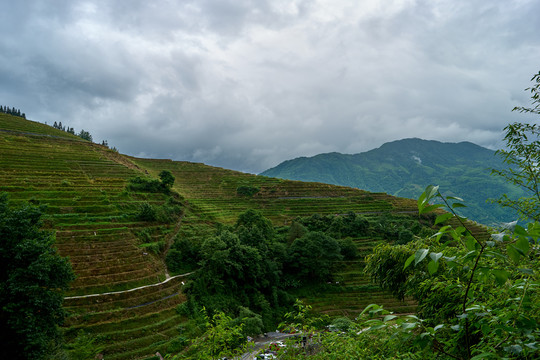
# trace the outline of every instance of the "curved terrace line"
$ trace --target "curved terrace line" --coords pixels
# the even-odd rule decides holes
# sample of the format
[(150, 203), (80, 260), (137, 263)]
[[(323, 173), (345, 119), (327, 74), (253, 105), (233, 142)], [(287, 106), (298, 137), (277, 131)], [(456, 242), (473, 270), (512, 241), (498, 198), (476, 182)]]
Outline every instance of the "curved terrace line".
[(188, 276), (194, 273), (195, 272), (191, 272), (187, 273), (173, 276), (168, 278), (162, 282), (154, 284), (146, 285), (126, 290), (111, 292), (93, 294), (73, 296), (68, 297), (64, 297), (64, 300), (77, 299), (85, 298), (102, 296), (109, 295), (125, 293), (134, 291), (150, 287), (158, 286), (166, 283), (171, 280), (176, 278)]

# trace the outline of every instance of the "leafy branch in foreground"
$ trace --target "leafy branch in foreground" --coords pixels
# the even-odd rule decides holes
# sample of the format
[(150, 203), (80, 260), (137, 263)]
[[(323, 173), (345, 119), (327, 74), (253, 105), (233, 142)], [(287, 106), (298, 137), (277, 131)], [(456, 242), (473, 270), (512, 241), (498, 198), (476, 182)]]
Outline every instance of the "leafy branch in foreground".
[(493, 169), (491, 173), (500, 176), (506, 179), (511, 183), (524, 190), (529, 196), (516, 199), (511, 199), (508, 195), (504, 194), (496, 201), (503, 206), (513, 208), (524, 220), (531, 219), (535, 221), (540, 221), (540, 126), (533, 124), (533, 125), (517, 123), (513, 123), (505, 127), (506, 134), (505, 139), (507, 149), (499, 150), (495, 153), (502, 156), (504, 162), (510, 167), (502, 170)]
[[(516, 199), (512, 199), (505, 194), (496, 201), (501, 205), (512, 208), (517, 211), (524, 221), (530, 219), (536, 221), (540, 221), (540, 127), (536, 124), (525, 124), (517, 122), (504, 127), (506, 134), (504, 139), (506, 143), (506, 149), (501, 149), (496, 152), (509, 167), (503, 170), (493, 169), (491, 174), (501, 176), (511, 183), (524, 190), (529, 196)], [(525, 107), (515, 107), (512, 111), (540, 115), (540, 71), (530, 79), (536, 84), (524, 90), (530, 91), (533, 107), (529, 108)]]
[[(418, 350), (427, 353), (435, 352), (454, 359), (509, 358), (533, 358), (538, 355), (540, 307), (538, 268), (538, 240), (540, 236), (540, 223), (530, 224), (525, 228), (515, 224), (488, 239), (482, 239), (473, 235), (466, 220), (455, 213), (455, 209), (464, 206), (458, 198), (442, 196), (436, 186), (428, 186), (418, 201), (419, 214), (446, 207), (450, 212), (440, 212), (436, 219), (436, 224), (446, 224), (450, 221), (458, 226), (445, 225), (430, 239), (416, 241), (405, 246), (381, 245), (367, 260), (366, 270), (384, 286), (400, 284), (405, 294), (418, 300), (418, 315), (395, 318), (392, 314), (370, 320), (370, 329), (375, 330), (392, 325), (397, 326), (394, 334), (409, 339)], [(380, 266), (381, 259), (392, 257), (402, 263), (399, 277), (393, 272)], [(441, 198), (444, 204), (430, 204), (434, 198)]]

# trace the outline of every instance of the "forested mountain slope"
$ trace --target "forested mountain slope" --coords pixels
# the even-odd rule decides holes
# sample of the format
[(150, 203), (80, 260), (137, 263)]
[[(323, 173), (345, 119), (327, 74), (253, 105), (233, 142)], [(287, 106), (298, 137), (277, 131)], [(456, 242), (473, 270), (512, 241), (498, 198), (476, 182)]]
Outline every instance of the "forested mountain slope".
[(478, 222), (487, 223), (515, 220), (515, 215), (495, 204), (486, 203), (487, 199), (499, 198), (501, 194), (518, 195), (517, 190), (502, 179), (490, 175), (491, 169), (503, 168), (503, 161), (492, 151), (469, 142), (449, 143), (423, 140), (414, 138), (396, 141), (384, 144), (380, 147), (366, 152), (352, 155), (333, 153), (322, 154), (307, 158), (303, 157), (286, 161), (273, 168), (264, 171), (261, 175), (304, 181), (314, 181), (352, 187), (375, 192), (382, 192), (406, 198), (417, 198), (428, 184), (440, 185), (441, 191), (446, 194), (462, 197), (469, 207), (463, 211), (465, 215)]

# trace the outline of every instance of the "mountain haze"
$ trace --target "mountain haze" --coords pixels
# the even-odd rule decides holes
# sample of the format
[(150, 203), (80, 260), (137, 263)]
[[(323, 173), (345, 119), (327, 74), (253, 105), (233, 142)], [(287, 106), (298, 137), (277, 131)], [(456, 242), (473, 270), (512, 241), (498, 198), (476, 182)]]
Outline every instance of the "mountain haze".
[(486, 199), (497, 198), (502, 194), (519, 195), (517, 190), (503, 180), (490, 174), (492, 168), (502, 168), (504, 164), (494, 151), (469, 142), (450, 143), (412, 138), (386, 143), (376, 149), (357, 154), (326, 153), (310, 157), (302, 157), (286, 161), (273, 168), (264, 171), (261, 175), (293, 180), (321, 182), (331, 184), (354, 187), (373, 192), (382, 192), (406, 198), (417, 198), (428, 184), (440, 185), (441, 192), (446, 195), (453, 195), (463, 198), (468, 207), (462, 213), (474, 220), (487, 224), (500, 221), (509, 221), (515, 219), (515, 214), (494, 204), (486, 203)]

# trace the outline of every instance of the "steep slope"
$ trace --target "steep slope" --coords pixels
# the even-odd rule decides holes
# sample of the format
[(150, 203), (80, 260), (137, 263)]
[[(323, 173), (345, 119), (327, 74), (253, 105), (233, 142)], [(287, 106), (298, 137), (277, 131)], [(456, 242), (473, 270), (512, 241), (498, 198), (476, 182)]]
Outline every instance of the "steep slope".
[(271, 169), (265, 171), (261, 175), (305, 181), (318, 181), (332, 184), (355, 187), (369, 191), (384, 192), (397, 196), (416, 199), (428, 184), (439, 184), (443, 193), (463, 197), (469, 207), (463, 214), (479, 222), (488, 223), (499, 221), (509, 221), (514, 218), (514, 214), (494, 204), (486, 204), (487, 199), (498, 198), (501, 194), (520, 195), (518, 191), (501, 179), (491, 176), (490, 172), (492, 168), (502, 168), (503, 164), (493, 151), (468, 142), (456, 143), (445, 143), (416, 139), (405, 139), (384, 144), (379, 148), (363, 153), (349, 155), (336, 153), (322, 154), (309, 158), (304, 157), (286, 161)]
[[(136, 215), (142, 203), (163, 204), (167, 198), (162, 194), (125, 191), (126, 180), (143, 172), (133, 164), (129, 167), (115, 160), (119, 155), (106, 148), (41, 124), (6, 115), (0, 115), (0, 191), (8, 193), (13, 204), (25, 201), (45, 206), (45, 226), (56, 232), (56, 245), (61, 255), (69, 257), (77, 277), (73, 283), (64, 304), (70, 314), (66, 322), (66, 336), (69, 341), (75, 338), (80, 330), (97, 337), (109, 359), (122, 359), (141, 358), (160, 350), (178, 334), (177, 328), (184, 320), (175, 313), (175, 307), (186, 299), (181, 292), (181, 278), (173, 279), (165, 284), (138, 289), (140, 286), (157, 284), (166, 278), (165, 268), (160, 256), (149, 251), (138, 235), (143, 229), (157, 239), (165, 238), (175, 227), (174, 223), (145, 222), (137, 220)], [(110, 295), (87, 296), (104, 292), (116, 292)], [(127, 293), (122, 290), (133, 290)]]

